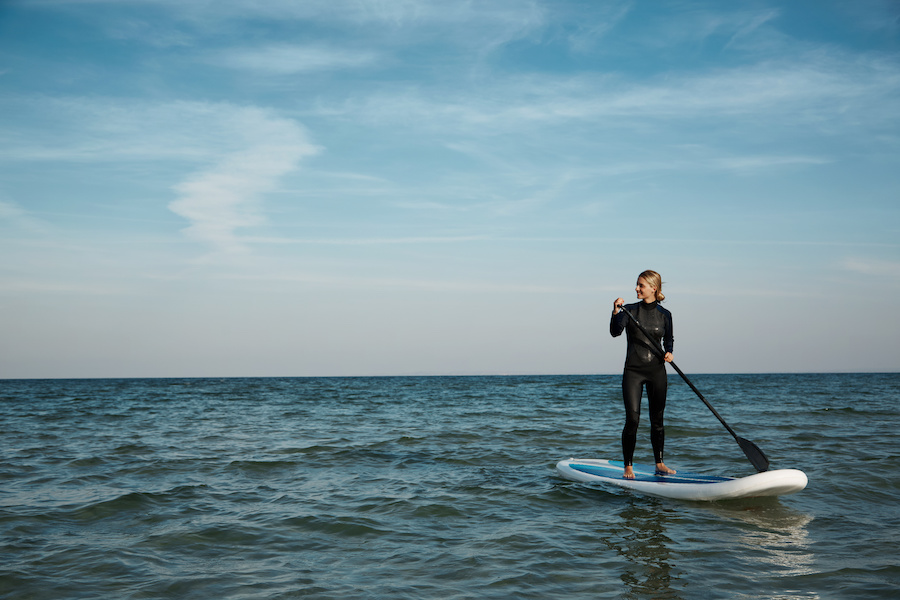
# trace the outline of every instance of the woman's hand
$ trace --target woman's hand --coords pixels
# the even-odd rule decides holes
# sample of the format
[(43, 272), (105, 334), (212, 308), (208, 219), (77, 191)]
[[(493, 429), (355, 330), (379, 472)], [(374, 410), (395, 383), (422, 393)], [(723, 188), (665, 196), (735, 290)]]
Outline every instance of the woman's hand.
[(671, 352), (667, 352), (666, 354), (665, 352), (664, 358), (665, 362), (672, 362), (674, 358), (672, 353)]
[(611, 314), (615, 315), (617, 314), (619, 310), (624, 304), (624, 299), (620, 297), (621, 298), (617, 298), (614, 302), (613, 313)]

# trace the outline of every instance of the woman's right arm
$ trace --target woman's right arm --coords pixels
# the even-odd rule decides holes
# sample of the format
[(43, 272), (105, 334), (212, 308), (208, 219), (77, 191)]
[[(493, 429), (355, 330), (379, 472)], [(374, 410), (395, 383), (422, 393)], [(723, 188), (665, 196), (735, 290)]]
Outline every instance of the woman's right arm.
[(610, 322), (610, 333), (612, 337), (617, 337), (621, 335), (625, 328), (625, 324), (624, 315), (619, 314), (620, 310), (624, 304), (624, 299), (620, 298), (617, 298), (614, 303), (613, 309)]

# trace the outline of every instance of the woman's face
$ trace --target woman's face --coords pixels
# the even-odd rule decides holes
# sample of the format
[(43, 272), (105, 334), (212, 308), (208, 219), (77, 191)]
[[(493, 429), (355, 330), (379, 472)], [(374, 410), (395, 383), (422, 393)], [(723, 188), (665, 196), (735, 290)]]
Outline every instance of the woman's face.
[(656, 300), (656, 288), (651, 286), (644, 278), (638, 278), (635, 289), (638, 299), (647, 302), (652, 302)]

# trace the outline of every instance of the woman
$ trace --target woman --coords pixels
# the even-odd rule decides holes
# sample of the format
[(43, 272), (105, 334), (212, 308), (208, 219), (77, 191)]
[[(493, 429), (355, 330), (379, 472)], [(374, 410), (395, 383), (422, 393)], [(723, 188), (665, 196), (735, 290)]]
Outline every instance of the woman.
[[(634, 479), (633, 458), (640, 415), (640, 406), (643, 387), (647, 390), (651, 428), (651, 441), (658, 475), (675, 474), (663, 463), (664, 433), (664, 414), (667, 390), (667, 377), (664, 362), (672, 362), (674, 342), (671, 313), (658, 304), (664, 300), (661, 276), (654, 271), (648, 270), (639, 275), (635, 289), (639, 302), (625, 306), (622, 298), (615, 299), (610, 325), (610, 333), (614, 338), (626, 331), (627, 347), (622, 386), (626, 417), (622, 437), (623, 458), (625, 466), (624, 478)], [(628, 311), (654, 339), (648, 339), (620, 309)], [(665, 351), (663, 359), (659, 355), (660, 339)]]

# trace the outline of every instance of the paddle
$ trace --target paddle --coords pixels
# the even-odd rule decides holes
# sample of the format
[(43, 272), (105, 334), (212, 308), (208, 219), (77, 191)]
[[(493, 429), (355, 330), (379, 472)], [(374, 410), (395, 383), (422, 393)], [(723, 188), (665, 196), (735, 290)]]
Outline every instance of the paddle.
[[(735, 439), (751, 463), (758, 472), (768, 471), (769, 460), (760, 448), (752, 442), (744, 438), (739, 437), (675, 363), (669, 363)], [(630, 319), (651, 342), (651, 348), (657, 356), (664, 358), (663, 349), (659, 347), (652, 337), (629, 311), (625, 310), (624, 305), (619, 308), (627, 314)]]

